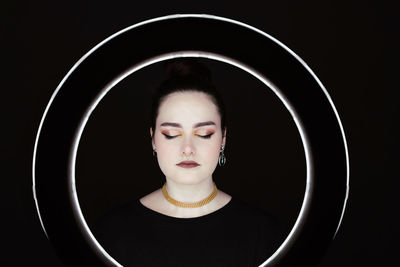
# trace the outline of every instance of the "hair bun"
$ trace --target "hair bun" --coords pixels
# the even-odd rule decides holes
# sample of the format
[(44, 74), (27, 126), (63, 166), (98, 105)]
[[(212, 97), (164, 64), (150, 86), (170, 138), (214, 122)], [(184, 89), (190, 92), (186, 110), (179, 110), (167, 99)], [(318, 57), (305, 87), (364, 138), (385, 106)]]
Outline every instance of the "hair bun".
[(179, 58), (177, 59), (170, 60), (166, 62), (165, 67), (166, 79), (172, 79), (186, 77), (188, 76), (207, 81), (207, 82), (211, 83), (212, 80), (211, 73), (202, 63), (193, 58)]
[(213, 85), (211, 72), (206, 65), (197, 60), (197, 58), (191, 58), (177, 58), (165, 61), (164, 64), (164, 73), (166, 76), (161, 84), (153, 90), (152, 95), (151, 120), (152, 129), (156, 129), (156, 121), (158, 114), (160, 105), (168, 95), (176, 92), (195, 91), (204, 93), (208, 95), (217, 108), (221, 118), (221, 128), (223, 129), (226, 127), (225, 122), (226, 120), (225, 109), (222, 97)]

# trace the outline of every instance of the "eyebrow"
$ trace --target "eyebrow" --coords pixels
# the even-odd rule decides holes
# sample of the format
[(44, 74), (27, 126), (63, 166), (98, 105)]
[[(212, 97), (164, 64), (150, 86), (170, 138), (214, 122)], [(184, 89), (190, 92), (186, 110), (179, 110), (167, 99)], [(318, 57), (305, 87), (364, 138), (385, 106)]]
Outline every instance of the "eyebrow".
[[(212, 121), (207, 121), (205, 122), (200, 122), (193, 125), (193, 128), (197, 128), (202, 126), (213, 125), (217, 125)], [(169, 122), (165, 122), (159, 125), (162, 126), (170, 126), (180, 128), (182, 128), (182, 125), (178, 123)]]

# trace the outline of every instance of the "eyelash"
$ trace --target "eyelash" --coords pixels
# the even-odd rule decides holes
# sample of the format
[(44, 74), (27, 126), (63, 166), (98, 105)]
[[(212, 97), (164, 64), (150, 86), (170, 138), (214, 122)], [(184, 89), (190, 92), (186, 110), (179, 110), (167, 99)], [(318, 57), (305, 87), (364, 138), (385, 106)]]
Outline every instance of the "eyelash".
[[(203, 135), (196, 135), (204, 139), (210, 139), (213, 134), (214, 133), (212, 133), (207, 135), (201, 136)], [(171, 136), (164, 133), (161, 133), (168, 139), (172, 139), (179, 136), (181, 135)]]

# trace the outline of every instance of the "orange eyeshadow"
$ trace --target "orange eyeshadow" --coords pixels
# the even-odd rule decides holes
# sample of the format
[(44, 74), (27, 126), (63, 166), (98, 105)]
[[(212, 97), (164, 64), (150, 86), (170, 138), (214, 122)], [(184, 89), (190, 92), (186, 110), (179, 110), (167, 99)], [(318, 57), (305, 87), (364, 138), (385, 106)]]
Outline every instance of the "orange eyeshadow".
[[(213, 134), (215, 131), (213, 130), (206, 130), (205, 135)], [(198, 134), (199, 133), (195, 132), (194, 135)], [(200, 131), (201, 133), (201, 130)]]
[[(168, 130), (161, 130), (161, 133), (168, 135), (172, 135), (170, 131)], [(175, 131), (177, 132), (179, 136), (183, 136), (183, 133), (179, 131)]]

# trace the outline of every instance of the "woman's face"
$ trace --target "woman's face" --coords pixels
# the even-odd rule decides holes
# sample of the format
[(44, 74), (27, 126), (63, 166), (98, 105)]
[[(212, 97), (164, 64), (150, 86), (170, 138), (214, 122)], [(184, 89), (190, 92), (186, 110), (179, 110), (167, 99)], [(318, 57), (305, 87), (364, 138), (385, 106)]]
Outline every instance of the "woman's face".
[[(222, 138), (221, 119), (216, 106), (207, 94), (195, 91), (186, 91), (184, 92), (176, 92), (168, 95), (160, 105), (154, 133), (150, 130), (150, 134), (154, 136), (152, 144), (157, 153), (157, 157), (159, 165), (166, 178), (181, 184), (196, 184), (208, 179), (212, 179), (212, 174), (216, 167), (221, 146), (225, 144), (225, 139), (226, 133)], [(184, 165), (176, 165), (184, 161), (193, 161), (199, 165), (195, 167)]]

